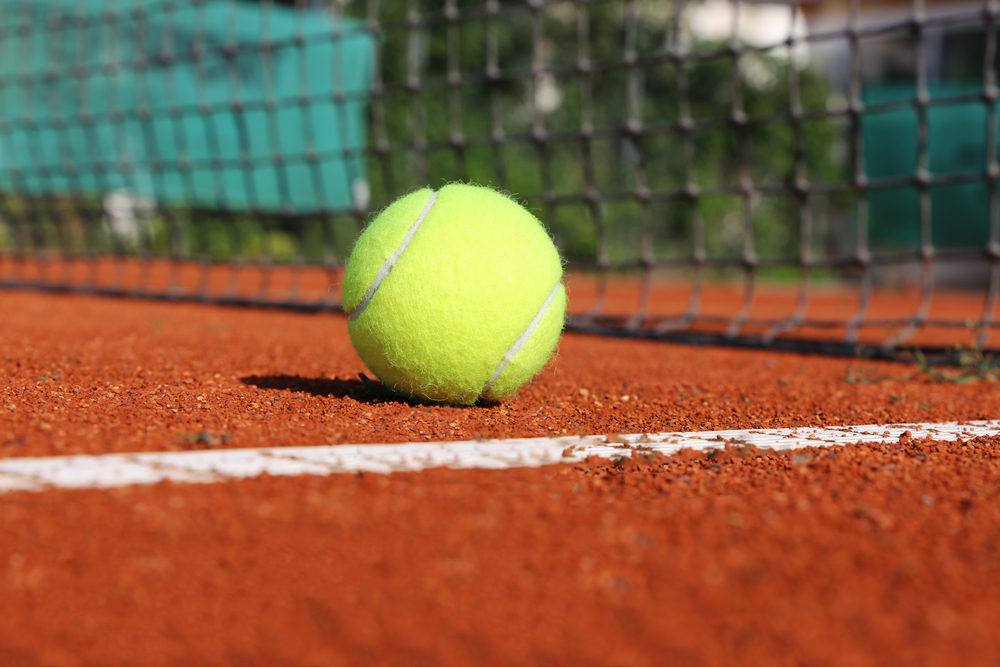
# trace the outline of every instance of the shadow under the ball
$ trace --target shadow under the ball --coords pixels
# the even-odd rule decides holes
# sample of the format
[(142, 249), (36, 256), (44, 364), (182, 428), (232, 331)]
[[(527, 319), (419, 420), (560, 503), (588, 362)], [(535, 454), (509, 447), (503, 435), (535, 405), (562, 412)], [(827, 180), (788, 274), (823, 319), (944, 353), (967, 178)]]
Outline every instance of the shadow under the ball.
[(262, 376), (252, 375), (239, 378), (243, 384), (257, 387), (261, 389), (270, 389), (309, 394), (313, 396), (343, 398), (347, 397), (356, 398), (366, 393), (366, 387), (360, 379), (346, 380), (338, 378), (310, 378), (293, 375), (276, 375)]
[[(455, 406), (434, 402), (417, 400), (397, 393), (379, 381), (371, 379), (359, 372), (358, 379), (324, 378), (310, 378), (293, 375), (277, 375), (261, 376), (253, 375), (240, 378), (241, 383), (263, 389), (281, 390), (295, 393), (299, 392), (319, 397), (350, 398), (360, 402), (373, 404), (391, 402), (403, 403), (412, 407), (435, 406), (456, 408), (466, 406)], [(494, 403), (476, 403), (480, 406), (490, 406)]]

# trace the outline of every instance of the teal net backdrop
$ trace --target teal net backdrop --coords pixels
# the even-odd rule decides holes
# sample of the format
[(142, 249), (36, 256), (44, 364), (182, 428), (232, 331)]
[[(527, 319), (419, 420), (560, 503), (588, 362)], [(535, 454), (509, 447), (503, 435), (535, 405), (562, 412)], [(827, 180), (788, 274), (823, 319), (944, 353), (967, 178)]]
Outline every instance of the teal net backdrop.
[(119, 188), (164, 204), (220, 209), (297, 213), (351, 209), (357, 187), (365, 182), (366, 111), (373, 64), (373, 37), (359, 22), (314, 12), (306, 17), (287, 7), (215, 2), (180, 3), (156, 0), (141, 3), (98, 0), (7, 0), (4, 4), (0, 54), (0, 188), (31, 196), (101, 196)]

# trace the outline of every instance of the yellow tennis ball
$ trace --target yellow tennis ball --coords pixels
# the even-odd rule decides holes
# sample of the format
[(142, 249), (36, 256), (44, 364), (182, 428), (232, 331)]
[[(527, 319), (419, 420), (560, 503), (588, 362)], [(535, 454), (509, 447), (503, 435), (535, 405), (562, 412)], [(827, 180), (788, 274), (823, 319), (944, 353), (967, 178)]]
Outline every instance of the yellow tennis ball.
[(349, 337), (362, 360), (383, 383), (399, 393), (416, 398), (458, 404), (472, 404), (479, 400), (493, 401), (512, 394), (544, 366), (558, 343), (565, 317), (566, 293), (562, 281), (562, 263), (553, 242), (540, 222), (517, 202), (491, 189), (452, 183), (437, 191), (421, 189), (398, 199), (375, 218), (359, 238), (347, 264), (343, 284), (343, 307), (349, 318)]

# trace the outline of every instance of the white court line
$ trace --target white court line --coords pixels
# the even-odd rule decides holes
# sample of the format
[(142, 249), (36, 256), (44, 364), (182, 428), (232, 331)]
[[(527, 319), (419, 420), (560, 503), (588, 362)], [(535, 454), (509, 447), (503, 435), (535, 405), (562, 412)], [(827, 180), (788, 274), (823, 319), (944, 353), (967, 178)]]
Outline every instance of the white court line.
[(907, 430), (915, 438), (931, 437), (942, 440), (1000, 435), (1000, 419), (959, 423), (877, 425), (619, 435), (611, 442), (604, 436), (541, 438), (420, 443), (270, 448), (0, 459), (0, 493), (17, 490), (39, 491), (51, 488), (106, 488), (166, 481), (209, 483), (228, 479), (254, 477), (266, 472), (271, 475), (325, 475), (333, 473), (416, 471), (437, 467), (462, 468), (511, 468), (579, 461), (591, 455), (608, 457), (629, 456), (639, 447), (669, 455), (685, 448), (699, 450), (717, 449), (728, 443), (752, 445), (762, 449), (786, 450), (807, 447), (895, 441)]

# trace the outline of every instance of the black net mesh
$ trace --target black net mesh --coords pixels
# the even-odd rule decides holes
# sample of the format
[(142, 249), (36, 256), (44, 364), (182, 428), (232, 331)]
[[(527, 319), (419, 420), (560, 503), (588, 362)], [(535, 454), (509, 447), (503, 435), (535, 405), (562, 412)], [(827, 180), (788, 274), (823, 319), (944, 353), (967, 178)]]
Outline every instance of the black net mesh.
[(6, 0), (0, 18), (0, 286), (312, 310), (338, 310), (340, 272), (351, 245), (370, 214), (412, 188), (459, 180), (493, 185), (530, 206), (551, 231), (567, 263), (573, 312), (567, 326), (576, 331), (821, 352), (898, 356), (912, 345), (941, 349), (959, 342), (989, 348), (1000, 284), (997, 135), (998, 3), (698, 1), (666, 0), (412, 0), (322, 3), (226, 0)]

